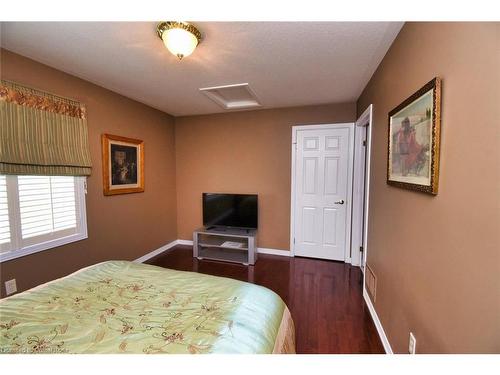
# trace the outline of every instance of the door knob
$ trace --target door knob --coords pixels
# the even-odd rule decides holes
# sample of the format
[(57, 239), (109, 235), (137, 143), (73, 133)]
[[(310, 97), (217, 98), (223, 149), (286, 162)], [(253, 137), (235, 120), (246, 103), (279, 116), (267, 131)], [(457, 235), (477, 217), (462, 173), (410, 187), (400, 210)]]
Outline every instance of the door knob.
[(334, 202), (336, 204), (344, 204), (345, 202), (343, 199), (342, 200)]

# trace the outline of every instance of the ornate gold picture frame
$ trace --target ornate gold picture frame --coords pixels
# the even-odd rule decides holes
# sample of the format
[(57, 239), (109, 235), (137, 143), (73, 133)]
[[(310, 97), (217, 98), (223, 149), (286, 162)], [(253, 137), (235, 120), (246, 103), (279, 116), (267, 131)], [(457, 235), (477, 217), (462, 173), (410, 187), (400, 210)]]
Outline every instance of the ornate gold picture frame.
[(436, 77), (425, 85), (390, 112), (388, 118), (388, 149), (387, 172), (387, 184), (399, 187), (437, 195), (438, 190), (439, 170), (441, 102), (441, 78)]
[(103, 188), (104, 195), (111, 195), (144, 192), (144, 142), (140, 140), (113, 135), (103, 133), (101, 138), (102, 144)]

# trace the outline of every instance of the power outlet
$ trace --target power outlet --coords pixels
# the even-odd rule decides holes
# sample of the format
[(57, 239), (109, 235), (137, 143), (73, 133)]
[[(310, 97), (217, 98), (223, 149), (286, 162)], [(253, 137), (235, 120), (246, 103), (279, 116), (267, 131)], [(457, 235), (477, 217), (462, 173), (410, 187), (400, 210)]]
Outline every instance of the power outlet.
[(416, 339), (413, 333), (411, 331), (409, 334), (409, 346), (408, 348), (409, 354), (415, 354), (416, 352)]
[(9, 295), (13, 294), (13, 293), (17, 292), (17, 290), (16, 279), (12, 279), (5, 282), (5, 286), (6, 294)]

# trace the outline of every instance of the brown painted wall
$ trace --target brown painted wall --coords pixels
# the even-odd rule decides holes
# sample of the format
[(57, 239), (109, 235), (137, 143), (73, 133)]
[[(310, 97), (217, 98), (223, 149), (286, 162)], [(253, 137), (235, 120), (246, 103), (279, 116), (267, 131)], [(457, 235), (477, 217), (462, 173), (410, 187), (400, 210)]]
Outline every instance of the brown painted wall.
[[(23, 290), (72, 272), (82, 267), (101, 261), (113, 259), (133, 260), (177, 238), (176, 229), (176, 211), (174, 118), (166, 114), (80, 79), (5, 50), (1, 50), (1, 77), (82, 101), (87, 104), (89, 137), (93, 167), (92, 175), (88, 179), (87, 209), (88, 239), (6, 262), (1, 263), (1, 292), (4, 296), (4, 281), (16, 277), (19, 290)], [(100, 137), (103, 132), (145, 140), (145, 193), (140, 193), (105, 197), (102, 192), (102, 181)]]
[(322, 123), (351, 122), (355, 120), (355, 103), (345, 104), (325, 105), (242, 112), (176, 118), (176, 135), (178, 235), (180, 239), (192, 239), (192, 231), (202, 225), (201, 193), (208, 192), (259, 193), (259, 230), (258, 247), (289, 250), (291, 162), (291, 131), (293, 125)]
[[(374, 109), (373, 147), (370, 198), (370, 223), (368, 243), (368, 262), (378, 278), (375, 308), (395, 352), (407, 352), (409, 331), (414, 331), (417, 341), (417, 353), (500, 352), (500, 222), (499, 207), (500, 115), (499, 111), (500, 65), (499, 24), (451, 23), (406, 23), (356, 104), (359, 114), (372, 102)], [(442, 77), (442, 132), (439, 194), (435, 197), (388, 186), (386, 182), (387, 136), (387, 113), (434, 76)]]

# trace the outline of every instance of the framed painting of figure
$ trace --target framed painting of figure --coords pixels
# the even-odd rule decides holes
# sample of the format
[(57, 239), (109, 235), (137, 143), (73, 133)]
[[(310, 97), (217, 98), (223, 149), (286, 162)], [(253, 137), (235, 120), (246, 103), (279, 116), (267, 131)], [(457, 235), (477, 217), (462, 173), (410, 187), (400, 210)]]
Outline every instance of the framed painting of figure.
[(425, 85), (395, 108), (389, 112), (388, 125), (388, 148), (387, 183), (398, 187), (433, 194), (438, 194), (440, 140), (440, 116), (441, 84), (440, 78), (436, 77)]
[(144, 192), (144, 142), (140, 140), (113, 135), (107, 134), (103, 134), (101, 138), (102, 144), (103, 178), (103, 189), (104, 195), (110, 195), (141, 192)]

